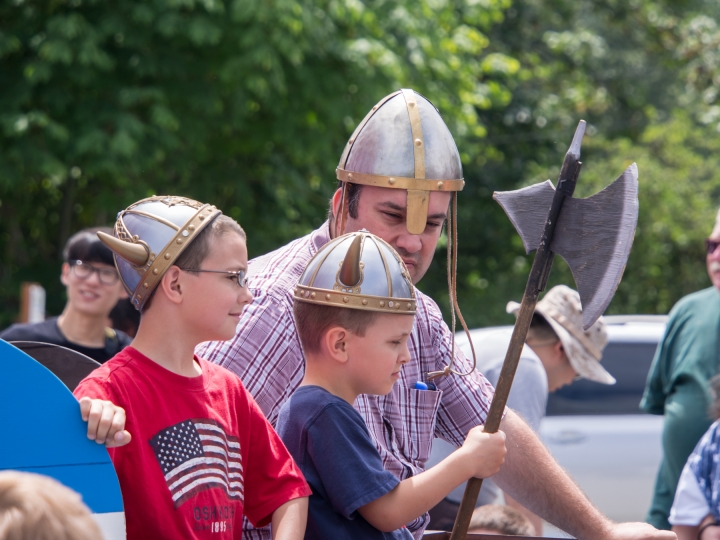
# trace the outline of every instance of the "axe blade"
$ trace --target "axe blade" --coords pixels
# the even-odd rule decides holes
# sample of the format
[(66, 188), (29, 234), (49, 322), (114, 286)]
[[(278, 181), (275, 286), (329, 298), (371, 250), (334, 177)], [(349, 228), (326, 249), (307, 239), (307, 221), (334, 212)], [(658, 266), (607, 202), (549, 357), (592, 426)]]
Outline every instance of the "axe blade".
[(611, 184), (601, 191), (586, 199), (569, 198), (565, 200), (550, 248), (568, 263), (577, 286), (583, 308), (583, 325), (586, 330), (602, 315), (613, 297), (622, 277), (630, 253), (638, 219), (638, 173), (637, 166), (634, 162)]
[[(638, 217), (638, 178), (637, 166), (633, 163), (611, 184), (601, 191), (586, 199), (565, 198), (550, 247), (551, 251), (561, 256), (568, 264), (575, 280), (583, 308), (583, 324), (585, 329), (589, 328), (607, 308), (620, 282), (631, 248)], [(538, 248), (547, 216), (555, 191), (550, 180), (518, 190), (494, 193), (493, 197), (502, 207), (515, 227), (522, 240), (527, 254)]]

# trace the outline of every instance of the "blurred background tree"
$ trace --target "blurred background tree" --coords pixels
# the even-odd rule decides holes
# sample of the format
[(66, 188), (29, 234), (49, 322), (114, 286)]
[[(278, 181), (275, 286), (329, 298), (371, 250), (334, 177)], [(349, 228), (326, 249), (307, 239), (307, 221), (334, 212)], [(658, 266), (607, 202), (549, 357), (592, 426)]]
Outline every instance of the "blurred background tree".
[[(716, 104), (720, 73), (718, 5), (703, 1), (480, 0), (119, 0), (110, 4), (93, 0), (11, 0), (0, 6), (0, 257), (0, 328), (15, 318), (20, 281), (40, 281), (48, 290), (48, 313), (57, 314), (65, 303), (58, 278), (62, 244), (73, 230), (113, 222), (116, 212), (139, 198), (156, 193), (180, 194), (216, 204), (248, 229), (250, 256), (264, 253), (315, 228), (324, 220), (327, 201), (335, 186), (334, 169), (351, 131), (375, 102), (398, 87), (413, 87), (439, 107), (456, 139), (464, 162), (467, 186), (460, 196), (460, 300), (471, 326), (510, 322), (503, 305), (521, 296), (530, 262), (510, 224), (491, 198), (492, 191), (512, 189), (550, 177), (554, 181), (578, 119), (589, 120), (579, 194), (589, 195), (614, 179), (632, 161), (639, 162), (642, 210), (634, 247), (620, 290), (608, 311), (663, 313), (683, 294), (707, 286), (702, 241), (712, 227), (720, 185), (716, 153), (720, 108)], [(447, 305), (443, 257), (438, 257), (419, 287)], [(551, 279), (574, 285), (568, 269), (558, 260)]]

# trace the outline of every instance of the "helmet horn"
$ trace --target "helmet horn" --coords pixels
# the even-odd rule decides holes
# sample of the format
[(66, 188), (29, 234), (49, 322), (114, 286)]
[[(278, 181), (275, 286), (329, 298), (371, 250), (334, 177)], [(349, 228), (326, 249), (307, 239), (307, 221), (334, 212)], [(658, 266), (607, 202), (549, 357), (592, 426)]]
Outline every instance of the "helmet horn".
[(338, 276), (341, 283), (349, 287), (353, 287), (359, 283), (361, 279), (360, 265), (363, 234), (357, 234), (347, 252), (345, 259), (344, 259)]
[(112, 251), (118, 256), (129, 262), (134, 266), (141, 267), (147, 263), (150, 255), (146, 247), (141, 244), (128, 242), (102, 232), (97, 232), (98, 238)]

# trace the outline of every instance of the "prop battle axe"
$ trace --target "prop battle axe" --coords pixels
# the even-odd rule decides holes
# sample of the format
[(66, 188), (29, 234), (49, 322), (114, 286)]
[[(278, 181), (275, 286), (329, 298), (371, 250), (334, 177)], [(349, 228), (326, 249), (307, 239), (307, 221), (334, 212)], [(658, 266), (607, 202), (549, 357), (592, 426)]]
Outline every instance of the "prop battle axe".
[[(493, 197), (502, 206), (520, 235), (527, 253), (537, 250), (509, 346), (484, 428), (485, 432), (494, 433), (498, 431), (512, 383), (539, 295), (546, 285), (555, 254), (560, 255), (569, 265), (577, 286), (583, 308), (583, 325), (586, 330), (598, 319), (610, 302), (621, 279), (631, 248), (637, 222), (638, 202), (637, 166), (633, 163), (610, 185), (600, 192), (586, 199), (572, 199), (580, 170), (580, 149), (587, 122), (581, 120), (565, 157), (556, 190), (550, 181), (511, 192), (496, 192)], [(468, 482), (450, 540), (464, 540), (482, 483), (482, 479), (472, 478)]]

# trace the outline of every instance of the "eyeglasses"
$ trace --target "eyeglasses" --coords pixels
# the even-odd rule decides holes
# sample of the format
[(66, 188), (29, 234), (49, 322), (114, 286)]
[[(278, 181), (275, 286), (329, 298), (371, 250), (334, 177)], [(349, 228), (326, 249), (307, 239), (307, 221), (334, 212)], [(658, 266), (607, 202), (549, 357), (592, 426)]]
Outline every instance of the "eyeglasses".
[(720, 247), (720, 241), (713, 240), (709, 239), (706, 239), (705, 241), (707, 252), (708, 254), (712, 255), (717, 249), (719, 245)]
[(69, 261), (71, 269), (75, 276), (82, 280), (88, 279), (92, 273), (97, 272), (100, 283), (104, 285), (112, 285), (118, 282), (119, 276), (115, 268), (100, 268), (80, 260)]
[(180, 269), (187, 272), (195, 272), (218, 273), (236, 277), (237, 283), (241, 288), (245, 288), (247, 284), (247, 280), (246, 271), (242, 270), (238, 271), (226, 271), (216, 270), (194, 269)]

